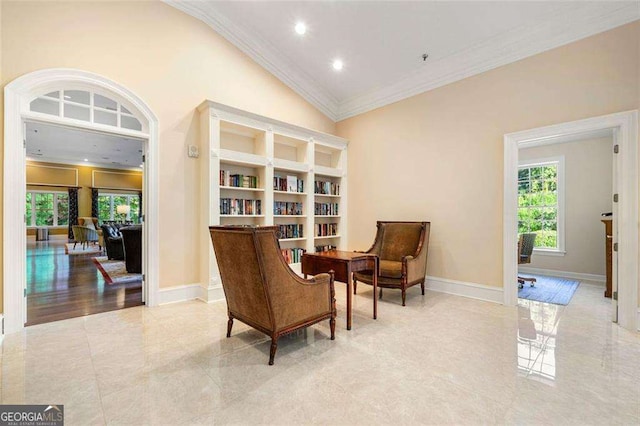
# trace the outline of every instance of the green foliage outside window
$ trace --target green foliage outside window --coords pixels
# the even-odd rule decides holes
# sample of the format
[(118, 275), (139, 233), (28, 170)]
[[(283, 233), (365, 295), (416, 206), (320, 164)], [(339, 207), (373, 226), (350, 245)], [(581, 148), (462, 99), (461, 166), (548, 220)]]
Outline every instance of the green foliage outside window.
[(558, 248), (557, 226), (558, 218), (557, 164), (528, 167), (520, 168), (518, 174), (518, 233), (524, 233), (533, 232), (537, 233), (535, 248)]
[(28, 192), (26, 195), (26, 203), (25, 207), (26, 217), (26, 225), (31, 227), (32, 223), (32, 193)]
[(49, 193), (35, 193), (35, 226), (53, 226), (54, 222), (54, 206), (53, 208), (54, 199), (53, 194)]
[[(139, 223), (140, 213), (139, 198), (137, 194), (104, 194), (98, 196), (98, 204), (99, 220), (101, 223), (105, 221), (121, 221), (126, 220), (135, 223)], [(121, 215), (117, 213), (117, 205), (130, 205), (130, 214), (125, 218)]]
[(57, 225), (61, 226), (65, 226), (69, 224), (69, 203), (68, 194), (57, 194)]
[(111, 217), (111, 196), (105, 195), (98, 195), (98, 218), (100, 223), (107, 221), (113, 220)]
[(26, 192), (25, 214), (25, 221), (27, 226), (66, 226), (69, 222), (69, 205), (68, 194), (64, 193)]

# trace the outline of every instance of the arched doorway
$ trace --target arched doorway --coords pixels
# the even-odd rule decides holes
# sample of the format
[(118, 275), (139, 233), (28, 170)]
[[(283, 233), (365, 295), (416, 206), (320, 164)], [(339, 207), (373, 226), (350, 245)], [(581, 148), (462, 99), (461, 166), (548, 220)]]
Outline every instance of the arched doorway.
[[(143, 185), (143, 198), (144, 211), (143, 244), (146, 248), (143, 255), (143, 291), (147, 306), (157, 306), (158, 272), (158, 120), (148, 106), (135, 94), (117, 83), (99, 75), (75, 69), (47, 69), (30, 73), (16, 79), (5, 87), (4, 179), (3, 184), (3, 309), (6, 333), (16, 332), (24, 327), (26, 315), (25, 292), (25, 281), (26, 226), (24, 219), (26, 176), (25, 133), (24, 126), (25, 120), (31, 120), (83, 129), (134, 136), (145, 140), (145, 169)], [(34, 100), (53, 92), (74, 90), (88, 92), (102, 96), (119, 103), (118, 111), (127, 111), (117, 117), (116, 126), (95, 119), (92, 111), (88, 120), (63, 114), (52, 114), (39, 111), (31, 105)], [(122, 117), (131, 122), (131, 126), (122, 125)]]

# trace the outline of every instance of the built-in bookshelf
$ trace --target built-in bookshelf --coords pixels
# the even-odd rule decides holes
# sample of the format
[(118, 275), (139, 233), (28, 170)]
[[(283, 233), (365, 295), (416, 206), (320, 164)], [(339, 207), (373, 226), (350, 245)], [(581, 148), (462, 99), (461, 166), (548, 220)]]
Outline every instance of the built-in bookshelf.
[[(301, 253), (332, 248), (347, 249), (346, 221), (347, 155), (347, 141), (338, 137), (307, 129), (206, 100), (199, 108), (201, 125), (201, 150), (202, 226), (204, 230), (211, 225), (274, 225), (280, 227), (280, 245), (284, 257), (298, 273)], [(202, 282), (217, 289), (220, 284), (209, 233), (202, 234), (201, 249), (210, 256), (204, 256), (201, 266)]]

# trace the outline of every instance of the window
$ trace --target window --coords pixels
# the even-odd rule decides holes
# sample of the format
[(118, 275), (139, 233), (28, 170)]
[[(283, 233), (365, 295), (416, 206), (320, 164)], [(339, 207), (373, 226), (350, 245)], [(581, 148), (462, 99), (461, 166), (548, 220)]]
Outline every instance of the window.
[(56, 192), (28, 191), (26, 195), (25, 215), (27, 227), (46, 227), (67, 226), (69, 223), (69, 206), (68, 193), (64, 192)]
[[(138, 194), (117, 194), (112, 193), (108, 194), (100, 194), (98, 197), (99, 222), (112, 221), (131, 221), (135, 223), (139, 223), (140, 215), (140, 211), (139, 198)], [(121, 205), (128, 205), (130, 208), (129, 212), (123, 219), (123, 215), (117, 213), (117, 207)]]
[(563, 231), (564, 199), (564, 160), (561, 156), (549, 159), (521, 162), (518, 171), (518, 233), (528, 233), (532, 232), (537, 234), (535, 249), (539, 252), (549, 252), (564, 253), (564, 235)]
[(30, 111), (50, 115), (99, 124), (123, 128), (131, 130), (142, 131), (142, 126), (139, 120), (126, 108), (121, 104), (107, 97), (87, 91), (77, 90), (62, 90), (48, 93), (33, 100), (30, 105)]

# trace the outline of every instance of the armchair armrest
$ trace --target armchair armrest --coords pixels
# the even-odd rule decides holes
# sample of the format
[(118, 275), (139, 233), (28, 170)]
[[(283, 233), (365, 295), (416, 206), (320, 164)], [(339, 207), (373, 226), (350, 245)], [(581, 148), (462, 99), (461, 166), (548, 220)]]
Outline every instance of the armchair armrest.
[(408, 283), (419, 281), (423, 281), (426, 276), (426, 265), (427, 259), (426, 250), (422, 249), (416, 257), (410, 255), (402, 257), (402, 264), (403, 274), (406, 274), (407, 280)]
[(333, 272), (319, 274), (309, 279), (304, 279), (295, 273), (291, 269), (279, 252), (277, 252), (275, 262), (267, 262), (270, 266), (267, 275), (269, 296), (272, 303), (275, 330), (282, 330), (294, 325), (301, 324), (320, 316), (335, 312), (335, 293)]

